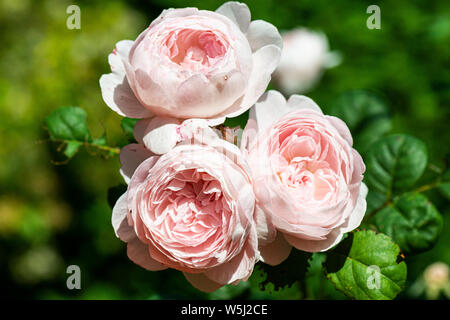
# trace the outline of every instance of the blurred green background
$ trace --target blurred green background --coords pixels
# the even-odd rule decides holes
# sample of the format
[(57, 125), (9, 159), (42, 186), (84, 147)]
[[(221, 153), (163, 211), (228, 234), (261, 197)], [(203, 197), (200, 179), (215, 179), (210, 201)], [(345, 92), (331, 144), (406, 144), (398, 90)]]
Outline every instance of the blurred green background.
[[(164, 8), (193, 6), (214, 11), (223, 1), (204, 0), (198, 1), (165, 0), (145, 1), (115, 1), (1, 0), (0, 5), (0, 71), (0, 160), (0, 280), (1, 294), (9, 298), (43, 299), (64, 298), (88, 299), (231, 298), (255, 299), (346, 298), (332, 288), (319, 272), (310, 271), (306, 291), (297, 285), (281, 290), (259, 291), (260, 273), (256, 271), (249, 282), (235, 287), (225, 287), (212, 294), (204, 294), (189, 286), (181, 273), (175, 271), (149, 272), (128, 261), (125, 245), (115, 237), (110, 221), (112, 213), (107, 201), (107, 189), (121, 183), (118, 158), (106, 160), (83, 151), (66, 165), (56, 165), (52, 162), (61, 158), (49, 141), (42, 121), (51, 111), (61, 106), (73, 105), (82, 107), (88, 114), (88, 123), (94, 138), (106, 132), (109, 144), (120, 146), (126, 142), (120, 127), (121, 117), (110, 110), (102, 100), (98, 80), (102, 73), (109, 73), (107, 57), (119, 39), (135, 39)], [(246, 1), (252, 13), (252, 19), (265, 19), (284, 31), (299, 26), (325, 31), (332, 49), (340, 51), (344, 61), (337, 67), (326, 71), (317, 87), (308, 94), (326, 111), (338, 94), (350, 89), (368, 89), (377, 92), (387, 101), (393, 120), (393, 132), (408, 133), (423, 140), (429, 146), (430, 162), (439, 166), (449, 149), (450, 93), (450, 1), (380, 1), (264, 0)], [(427, 298), (421, 287), (423, 270), (437, 260), (450, 265), (450, 209), (447, 201), (434, 192), (430, 197), (444, 217), (444, 228), (439, 241), (431, 251), (407, 258), (408, 270), (407, 287), (399, 299)], [(82, 290), (68, 290), (66, 286), (66, 267), (73, 264), (81, 267)], [(81, 30), (66, 29), (66, 7), (75, 3), (81, 7)], [(371, 3), (381, 6), (381, 30), (368, 30), (366, 9)]]

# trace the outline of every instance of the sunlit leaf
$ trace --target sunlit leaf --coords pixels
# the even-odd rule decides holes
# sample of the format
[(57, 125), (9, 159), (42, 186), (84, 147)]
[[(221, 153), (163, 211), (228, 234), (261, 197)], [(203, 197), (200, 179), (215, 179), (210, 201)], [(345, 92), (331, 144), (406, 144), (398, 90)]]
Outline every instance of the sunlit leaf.
[[(328, 278), (335, 286), (339, 290), (351, 298), (369, 300), (369, 299), (380, 300), (387, 300), (394, 299), (403, 288), (406, 280), (407, 268), (405, 262), (397, 262), (400, 249), (389, 237), (383, 234), (377, 234), (372, 231), (357, 231), (354, 235), (348, 255), (342, 256), (342, 266), (336, 272), (329, 272)], [(334, 255), (341, 255), (341, 252), (337, 251)], [(330, 251), (330, 256), (334, 253)]]
[(371, 146), (365, 158), (366, 171), (364, 180), (369, 188), (368, 203), (368, 213), (377, 208), (391, 198), (395, 191), (404, 189), (413, 185), (420, 177), (423, 173), (427, 164), (427, 152), (425, 144), (421, 141), (411, 136), (400, 134), (385, 137), (379, 140)]

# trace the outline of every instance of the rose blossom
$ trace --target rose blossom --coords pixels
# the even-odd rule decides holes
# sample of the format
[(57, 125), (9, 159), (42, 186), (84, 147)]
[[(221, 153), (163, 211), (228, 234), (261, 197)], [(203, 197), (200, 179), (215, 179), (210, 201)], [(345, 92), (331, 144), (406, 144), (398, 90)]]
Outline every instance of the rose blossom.
[(360, 223), (365, 213), (367, 188), (362, 182), (365, 166), (360, 155), (352, 146), (352, 137), (345, 123), (338, 118), (324, 115), (319, 107), (310, 99), (304, 96), (292, 95), (288, 101), (277, 91), (268, 91), (251, 110), (249, 122), (244, 130), (241, 148), (246, 154), (250, 166), (260, 219), (265, 219), (267, 223), (266, 237), (261, 244), (266, 246), (261, 249), (261, 255), (265, 262), (272, 264), (280, 263), (289, 253), (291, 246), (301, 250), (310, 252), (325, 251), (340, 241), (343, 234), (356, 228)]
[(134, 118), (151, 118), (155, 116), (171, 119), (179, 119), (199, 118), (208, 119), (211, 126), (222, 123), (226, 117), (234, 117), (248, 110), (264, 92), (278, 63), (281, 53), (282, 41), (277, 29), (273, 25), (261, 20), (250, 21), (250, 11), (246, 5), (238, 2), (227, 2), (214, 12), (194, 8), (172, 9), (163, 11), (135, 41), (125, 40), (118, 42), (114, 51), (109, 57), (112, 73), (104, 75), (100, 78), (103, 99), (110, 108), (123, 116)]
[(316, 84), (325, 68), (331, 68), (339, 64), (341, 59), (339, 54), (335, 52), (330, 52), (327, 38), (325, 34), (309, 30), (305, 28), (298, 28), (282, 34), (283, 42), (283, 51), (279, 65), (274, 73), (274, 80), (283, 92), (288, 95), (306, 92)]
[(121, 172), (129, 185), (126, 193), (119, 198), (113, 210), (112, 222), (117, 236), (127, 244), (128, 255), (131, 260), (142, 267), (154, 271), (169, 268), (180, 270), (194, 287), (207, 292), (213, 291), (226, 284), (235, 284), (248, 279), (259, 256), (254, 211), (255, 199), (247, 165), (236, 146), (218, 137), (211, 128), (194, 125), (183, 125), (179, 129), (184, 139), (166, 154), (159, 156), (153, 154), (141, 144), (131, 144), (121, 150), (120, 158), (122, 165)]

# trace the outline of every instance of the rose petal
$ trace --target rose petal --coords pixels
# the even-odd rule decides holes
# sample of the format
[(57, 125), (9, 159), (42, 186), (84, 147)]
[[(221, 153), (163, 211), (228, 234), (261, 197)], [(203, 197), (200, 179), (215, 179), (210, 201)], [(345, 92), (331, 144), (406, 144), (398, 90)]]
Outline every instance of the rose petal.
[[(167, 118), (157, 117), (152, 119), (148, 122), (143, 134), (142, 139), (145, 146), (152, 152), (156, 154), (162, 154), (166, 153), (173, 148), (180, 139), (179, 130), (180, 121), (172, 118)], [(138, 126), (137, 130), (141, 132), (135, 134), (138, 138), (141, 133), (142, 127)]]
[(155, 155), (147, 149), (141, 144), (130, 144), (121, 149), (120, 154), (120, 159), (121, 167), (120, 172), (124, 179), (127, 184), (129, 183), (134, 172), (139, 165), (145, 160), (150, 157)]
[(128, 241), (127, 250), (127, 254), (130, 260), (131, 260), (136, 264), (148, 270), (153, 271), (158, 271), (162, 270), (167, 269), (167, 267), (153, 259), (149, 254), (148, 245), (144, 244), (136, 237), (129, 242)]
[(257, 240), (256, 229), (254, 226), (249, 234), (246, 242), (238, 255), (228, 262), (213, 268), (205, 272), (205, 275), (210, 279), (222, 284), (229, 284), (239, 280), (247, 280), (251, 274), (255, 263), (257, 259)]
[(349, 129), (345, 123), (345, 122), (338, 118), (333, 116), (326, 116), (326, 117), (332, 124), (337, 130), (340, 134), (349, 144), (351, 147), (353, 144), (353, 139)]
[(210, 79), (206, 79), (204, 75), (195, 75), (183, 82), (178, 89), (175, 97), (177, 106), (183, 106), (177, 112), (177, 117), (186, 118), (198, 117), (203, 118), (215, 117), (230, 106), (243, 94), (246, 87), (246, 80), (240, 72), (233, 72), (228, 74), (223, 74), (215, 76)]
[(237, 25), (238, 25), (241, 31), (245, 33), (249, 27), (251, 16), (250, 11), (246, 4), (237, 2), (226, 2), (217, 9), (216, 12), (221, 14), (227, 17), (231, 20)]
[(339, 229), (332, 230), (325, 240), (306, 240), (302, 239), (286, 234), (284, 234), (285, 239), (293, 246), (299, 250), (310, 252), (321, 252), (326, 251), (335, 245), (339, 243), (342, 238), (344, 233)]
[(287, 106), (291, 111), (307, 109), (315, 111), (321, 114), (323, 114), (323, 113), (320, 107), (311, 99), (305, 96), (301, 95), (291, 95), (287, 102)]
[(128, 55), (130, 51), (134, 44), (134, 41), (130, 40), (122, 40), (116, 43), (116, 51), (118, 55), (122, 60), (127, 59), (128, 59)]
[(263, 132), (266, 130), (275, 122), (286, 113), (289, 111), (286, 106), (286, 100), (282, 94), (274, 90), (270, 90), (263, 95), (251, 109), (250, 112), (249, 119), (256, 121), (258, 128), (258, 132)]
[(281, 232), (278, 232), (274, 241), (266, 245), (264, 245), (259, 248), (261, 257), (261, 259), (263, 262), (273, 266), (277, 265), (281, 263), (286, 259), (287, 259), (292, 249), (292, 247), (286, 240)]
[(246, 35), (251, 47), (252, 51), (254, 52), (263, 47), (270, 44), (275, 45), (281, 49), (283, 48), (283, 41), (281, 36), (276, 27), (269, 23), (265, 21), (261, 20), (255, 20), (251, 22)]
[(184, 272), (185, 273), (183, 273), (186, 279), (196, 288), (204, 292), (211, 292), (215, 291), (221, 287), (223, 286), (223, 285), (213, 281), (200, 272), (196, 274)]
[(121, 77), (114, 73), (102, 75), (100, 79), (100, 85), (103, 99), (108, 106), (114, 111), (118, 113), (119, 115), (132, 118), (146, 118), (151, 117), (154, 115), (142, 106), (136, 98), (128, 83), (127, 79), (123, 76)]
[(368, 192), (368, 189), (365, 183), (361, 183), (361, 185), (358, 198), (357, 203), (346, 224), (342, 230), (343, 233), (345, 233), (353, 230), (359, 226), (364, 217), (366, 210), (367, 205), (366, 201), (366, 197)]
[(127, 242), (131, 240), (136, 237), (136, 235), (132, 227), (129, 226), (126, 218), (127, 216), (127, 195), (125, 192), (117, 201), (113, 209), (112, 216), (112, 223), (116, 236), (122, 240), (122, 241)]
[(271, 75), (277, 66), (281, 55), (281, 49), (275, 45), (267, 45), (253, 53), (253, 61), (254, 63), (251, 75), (249, 80), (247, 89), (242, 104), (244, 111), (238, 111), (229, 115), (231, 117), (238, 115), (246, 110), (248, 107), (253, 105), (265, 91), (271, 79)]
[(255, 219), (258, 238), (259, 246), (267, 245), (271, 243), (275, 240), (276, 234), (276, 230), (271, 221), (270, 217), (257, 205), (255, 207)]

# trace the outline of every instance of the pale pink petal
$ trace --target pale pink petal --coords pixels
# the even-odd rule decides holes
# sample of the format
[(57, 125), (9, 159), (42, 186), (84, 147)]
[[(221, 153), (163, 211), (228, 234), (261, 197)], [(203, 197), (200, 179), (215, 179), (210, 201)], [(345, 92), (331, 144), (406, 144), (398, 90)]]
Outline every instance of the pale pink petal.
[(342, 238), (344, 233), (339, 229), (335, 229), (328, 234), (326, 239), (322, 240), (307, 240), (299, 238), (286, 234), (283, 235), (289, 243), (296, 248), (303, 251), (310, 252), (321, 252), (326, 251), (332, 247), (340, 242)]
[[(266, 89), (271, 79), (271, 75), (277, 66), (281, 55), (281, 51), (279, 47), (275, 45), (267, 45), (253, 53), (253, 67), (242, 105), (245, 110), (256, 102)], [(235, 116), (233, 113), (229, 117)], [(235, 113), (238, 115), (241, 113), (237, 112)]]
[(349, 144), (351, 147), (353, 144), (353, 139), (349, 129), (345, 123), (345, 122), (338, 118), (333, 116), (325, 116), (336, 129), (340, 134)]
[(282, 94), (274, 90), (270, 90), (265, 93), (250, 110), (249, 119), (255, 120), (257, 124), (258, 128), (258, 132), (263, 132), (269, 128), (272, 124), (289, 111), (286, 107), (286, 100)]
[(258, 237), (259, 246), (263, 246), (273, 242), (276, 236), (276, 230), (271, 221), (270, 216), (265, 213), (257, 204), (255, 207), (255, 220)]
[(353, 230), (358, 227), (361, 223), (364, 217), (366, 210), (367, 205), (366, 201), (366, 197), (368, 192), (368, 190), (367, 186), (363, 183), (361, 183), (361, 185), (358, 198), (357, 203), (346, 224), (342, 229), (342, 232), (345, 233)]
[(129, 85), (126, 75), (124, 64), (124, 59), (127, 59), (128, 54), (134, 42), (129, 40), (124, 40), (117, 43), (114, 52), (109, 55), (108, 58), (112, 73), (103, 75), (100, 79), (100, 86), (102, 90), (102, 95), (104, 100), (109, 107), (120, 115), (135, 118), (145, 118), (150, 117), (153, 115), (142, 106), (135, 96)]
[(281, 263), (286, 259), (287, 259), (292, 249), (292, 247), (286, 240), (281, 232), (278, 232), (274, 241), (266, 245), (260, 246), (259, 251), (260, 249), (261, 260), (265, 263), (273, 266), (277, 265)]
[(145, 160), (150, 157), (154, 155), (152, 152), (147, 149), (141, 144), (129, 144), (121, 149), (120, 154), (120, 159), (121, 167), (120, 172), (124, 179), (127, 184), (129, 183), (134, 172), (139, 165)]
[(144, 144), (143, 139), (146, 133), (146, 130), (149, 124), (152, 119), (141, 119), (143, 120), (139, 120), (135, 125), (133, 130), (133, 134), (136, 141), (140, 144)]
[(116, 52), (118, 51), (114, 51), (114, 52), (108, 55), (108, 61), (110, 65), (111, 71), (119, 76), (124, 76), (126, 75), (126, 71), (125, 71), (121, 56)]
[(252, 273), (254, 265), (257, 260), (257, 237), (255, 227), (249, 234), (246, 242), (238, 255), (228, 262), (213, 268), (205, 272), (205, 274), (208, 278), (223, 284), (230, 284), (239, 280), (247, 280)]
[(142, 106), (136, 98), (128, 83), (126, 77), (113, 73), (102, 75), (100, 79), (100, 85), (103, 99), (108, 106), (114, 111), (118, 113), (119, 115), (132, 118), (146, 118), (151, 117), (154, 115)]
[(246, 85), (246, 80), (241, 72), (233, 72), (231, 73), (218, 75), (208, 79), (202, 75), (195, 75), (183, 82), (178, 89), (176, 95), (176, 105), (180, 107), (177, 112), (177, 117), (190, 118), (194, 117), (203, 118), (215, 117), (234, 103), (245, 91)]
[(218, 117), (214, 117), (210, 119), (207, 119), (208, 122), (211, 127), (219, 125), (223, 123), (226, 119), (226, 117), (220, 116), (216, 116)]
[(136, 264), (148, 270), (153, 271), (158, 271), (162, 270), (167, 269), (167, 267), (153, 259), (149, 253), (148, 245), (142, 243), (137, 237), (132, 240), (128, 242), (127, 249), (127, 254), (130, 260), (131, 260)]
[(308, 97), (301, 95), (291, 95), (287, 102), (287, 107), (292, 111), (299, 110), (303, 110), (307, 109), (315, 111), (322, 115), (323, 115), (323, 113), (321, 109), (313, 100)]
[(134, 44), (134, 41), (130, 40), (122, 40), (116, 43), (116, 50), (119, 57), (123, 60), (128, 59), (128, 55), (130, 51)]
[(199, 12), (200, 11), (196, 8), (192, 7), (188, 7), (186, 8), (172, 9), (174, 8), (164, 9), (162, 12), (156, 19), (151, 22), (150, 28), (154, 27), (165, 19), (170, 18), (184, 17), (198, 14)]
[(227, 17), (231, 20), (237, 25), (238, 25), (241, 31), (245, 33), (249, 27), (251, 17), (249, 9), (246, 4), (237, 2), (226, 2), (215, 11)]
[(240, 149), (246, 157), (248, 155), (248, 151), (251, 147), (253, 143), (257, 142), (258, 129), (256, 121), (254, 119), (250, 118), (247, 122), (247, 123), (243, 131), (240, 145)]
[(261, 20), (255, 20), (251, 22), (246, 35), (251, 47), (252, 51), (254, 52), (263, 47), (267, 45), (275, 45), (281, 49), (282, 49), (283, 45), (283, 41), (281, 36), (276, 27), (269, 23), (265, 21)]
[(213, 281), (201, 273), (196, 273), (196, 274), (184, 272), (185, 273), (183, 273), (186, 279), (196, 288), (204, 292), (213, 292), (223, 286), (223, 285)]
[(122, 241), (127, 242), (131, 240), (136, 237), (136, 235), (133, 228), (129, 226), (126, 218), (127, 216), (127, 195), (125, 192), (117, 201), (113, 209), (112, 216), (112, 223), (116, 236), (119, 237)]
[[(172, 118), (167, 118), (157, 117), (150, 120), (147, 125), (142, 136), (142, 140), (146, 148), (147, 148), (152, 152), (156, 154), (162, 154), (166, 153), (172, 149), (180, 139), (179, 129), (180, 121)], [(140, 132), (135, 134), (138, 138), (142, 133), (142, 127), (138, 126), (137, 130)]]
[[(174, 106), (172, 99), (166, 93), (165, 87), (163, 88), (149, 76), (146, 71), (140, 69), (134, 70), (134, 73), (130, 73), (127, 69), (127, 76), (134, 90), (136, 97), (140, 102), (143, 105), (149, 110), (156, 115), (161, 116), (178, 116), (170, 111)], [(126, 64), (125, 67), (128, 68)]]

